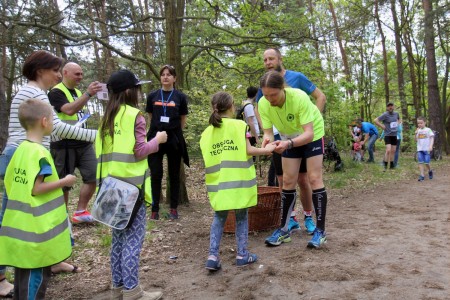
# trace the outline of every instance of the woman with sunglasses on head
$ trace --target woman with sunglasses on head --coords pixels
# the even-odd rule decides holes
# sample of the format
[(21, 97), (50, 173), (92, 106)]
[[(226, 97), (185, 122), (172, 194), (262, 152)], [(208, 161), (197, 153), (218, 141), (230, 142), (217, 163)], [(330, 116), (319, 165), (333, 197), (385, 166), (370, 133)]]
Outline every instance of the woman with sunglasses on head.
[(150, 119), (150, 129), (147, 136), (148, 140), (152, 139), (158, 131), (166, 131), (168, 136), (167, 142), (159, 147), (159, 151), (148, 156), (149, 167), (151, 172), (151, 184), (153, 201), (151, 219), (155, 220), (159, 220), (159, 203), (161, 196), (161, 186), (163, 174), (163, 158), (166, 153), (168, 161), (168, 174), (170, 181), (170, 208), (168, 216), (169, 220), (178, 219), (178, 214), (177, 210), (180, 192), (180, 170), (181, 158), (188, 167), (189, 165), (189, 160), (185, 142), (182, 130), (185, 126), (188, 112), (186, 95), (175, 89), (176, 76), (176, 72), (174, 67), (170, 65), (163, 65), (159, 71), (160, 76), (161, 88), (150, 93), (147, 98), (146, 112), (148, 112)]

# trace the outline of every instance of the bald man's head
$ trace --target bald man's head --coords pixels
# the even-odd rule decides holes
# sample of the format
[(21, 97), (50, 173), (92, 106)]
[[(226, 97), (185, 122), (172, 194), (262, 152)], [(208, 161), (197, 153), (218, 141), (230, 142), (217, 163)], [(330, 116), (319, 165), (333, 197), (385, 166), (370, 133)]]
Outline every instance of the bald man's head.
[(79, 85), (83, 78), (83, 72), (81, 68), (78, 64), (72, 62), (68, 62), (63, 68), (63, 82), (65, 86), (71, 89), (73, 89)]

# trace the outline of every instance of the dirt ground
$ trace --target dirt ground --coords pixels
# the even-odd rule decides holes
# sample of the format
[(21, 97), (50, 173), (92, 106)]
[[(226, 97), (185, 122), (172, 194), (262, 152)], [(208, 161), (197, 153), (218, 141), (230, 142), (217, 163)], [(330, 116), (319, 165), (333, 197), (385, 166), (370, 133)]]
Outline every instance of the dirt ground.
[[(260, 257), (258, 262), (245, 268), (236, 268), (235, 263), (235, 240), (232, 234), (225, 235), (221, 247), (222, 270), (216, 273), (209, 273), (204, 267), (209, 245), (209, 229), (212, 219), (212, 213), (206, 196), (201, 167), (191, 167), (188, 177), (190, 200), (190, 205), (179, 207), (180, 219), (177, 223), (164, 220), (150, 223), (141, 257), (141, 285), (148, 290), (162, 290), (166, 299), (410, 299), (450, 299), (450, 204), (450, 167), (447, 163), (435, 170), (435, 178), (419, 183), (411, 176), (396, 182), (391, 186), (375, 186), (364, 190), (348, 188), (336, 190), (329, 189), (327, 220), (328, 243), (321, 249), (307, 249), (306, 245), (310, 238), (304, 231), (294, 233), (291, 242), (274, 248), (264, 246), (264, 240), (270, 232), (251, 233), (249, 239), (249, 249)], [(91, 226), (79, 226), (75, 228), (77, 245), (70, 260), (84, 269), (82, 273), (54, 276), (47, 293), (49, 299), (109, 299), (110, 275), (108, 249), (107, 244), (108, 230), (101, 225)]]

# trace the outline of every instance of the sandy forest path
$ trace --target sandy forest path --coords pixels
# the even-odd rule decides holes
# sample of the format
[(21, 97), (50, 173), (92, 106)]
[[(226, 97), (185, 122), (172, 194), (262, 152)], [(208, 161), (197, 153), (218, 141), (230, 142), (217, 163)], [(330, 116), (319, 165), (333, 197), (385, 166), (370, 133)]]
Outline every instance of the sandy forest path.
[[(149, 231), (141, 256), (141, 285), (148, 290), (163, 290), (165, 299), (450, 299), (450, 167), (447, 163), (435, 170), (435, 179), (418, 182), (411, 178), (398, 180), (392, 186), (384, 185), (357, 191), (351, 189), (330, 190), (327, 218), (328, 242), (324, 248), (316, 250), (307, 249), (306, 245), (310, 238), (304, 231), (295, 233), (291, 242), (274, 248), (265, 247), (264, 240), (270, 232), (252, 233), (249, 238), (249, 249), (259, 255), (259, 261), (248, 267), (238, 269), (235, 265), (235, 244), (234, 235), (225, 235), (221, 246), (222, 270), (216, 273), (209, 273), (204, 267), (209, 241), (209, 228), (212, 217), (212, 212), (202, 191), (201, 178), (197, 181), (201, 201), (194, 196), (190, 206), (181, 209), (182, 216), (179, 222), (159, 221), (154, 229)], [(99, 232), (98, 225), (79, 229), (78, 238), (87, 238), (86, 244), (92, 246), (79, 251), (74, 261), (84, 267), (84, 273), (57, 276), (51, 281), (48, 293), (48, 299), (108, 299), (110, 282), (108, 248), (100, 250), (94, 236), (89, 242), (89, 233)], [(177, 255), (178, 259), (168, 259), (172, 255)]]

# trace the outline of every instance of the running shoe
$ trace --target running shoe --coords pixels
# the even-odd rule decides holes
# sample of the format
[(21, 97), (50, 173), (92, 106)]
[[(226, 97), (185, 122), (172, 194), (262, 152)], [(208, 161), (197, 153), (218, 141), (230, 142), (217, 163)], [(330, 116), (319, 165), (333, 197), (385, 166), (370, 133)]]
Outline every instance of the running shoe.
[(429, 179), (433, 179), (433, 172), (431, 169), (428, 173), (429, 177)]
[(157, 212), (152, 212), (150, 218), (152, 220), (159, 220), (159, 213)]
[(90, 223), (94, 222), (94, 219), (88, 210), (83, 210), (85, 211), (75, 212), (74, 213), (72, 217), (72, 223), (75, 224), (86, 223)]
[(276, 229), (270, 237), (266, 238), (265, 243), (268, 245), (274, 246), (278, 246), (282, 243), (286, 243), (291, 241), (290, 235), (289, 232), (285, 232), (280, 229)]
[(217, 271), (221, 269), (221, 264), (220, 260), (216, 260), (208, 259), (206, 263), (205, 268), (211, 271)]
[(314, 232), (316, 228), (313, 218), (310, 216), (306, 216), (308, 217), (305, 217), (304, 223), (307, 234), (312, 235)]
[(325, 242), (326, 244), (326, 233), (323, 231), (317, 228), (315, 230), (312, 238), (308, 243), (307, 247), (310, 248), (320, 248)]
[(289, 233), (295, 232), (296, 231), (300, 229), (300, 225), (299, 224), (295, 218), (296, 217), (292, 216), (289, 221), (288, 228)]
[(418, 181), (420, 182), (424, 181), (424, 176), (419, 176)]
[(236, 265), (239, 267), (246, 266), (253, 263), (257, 261), (258, 258), (256, 254), (250, 254), (249, 252), (248, 256), (240, 259), (236, 259)]
[(170, 209), (168, 216), (169, 220), (174, 220), (179, 218), (178, 214), (176, 209)]

